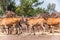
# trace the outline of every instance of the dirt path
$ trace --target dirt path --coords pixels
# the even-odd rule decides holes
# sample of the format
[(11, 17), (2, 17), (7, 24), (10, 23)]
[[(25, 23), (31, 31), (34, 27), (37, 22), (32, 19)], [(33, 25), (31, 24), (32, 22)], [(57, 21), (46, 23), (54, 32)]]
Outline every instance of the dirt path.
[(7, 35), (9, 36), (6, 35), (4, 36), (0, 36), (0, 40), (60, 40), (60, 36), (56, 35), (34, 35), (22, 36), (18, 35), (20, 36), (16, 35)]
[(6, 34), (2, 35), (4, 34), (0, 35), (0, 40), (60, 40), (60, 33), (56, 34), (58, 33), (53, 33), (48, 35), (44, 34), (43, 35), (39, 34), (33, 35), (34, 34), (30, 35), (29, 36), (26, 32), (26, 34), (16, 35), (4, 35)]

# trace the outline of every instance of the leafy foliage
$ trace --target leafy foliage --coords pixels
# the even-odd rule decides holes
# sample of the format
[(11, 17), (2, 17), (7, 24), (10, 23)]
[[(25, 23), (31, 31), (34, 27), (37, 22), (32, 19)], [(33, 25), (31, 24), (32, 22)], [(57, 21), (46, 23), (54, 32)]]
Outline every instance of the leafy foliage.
[[(21, 5), (19, 7), (16, 8), (16, 11), (18, 15), (24, 15), (24, 16), (33, 16), (33, 15), (36, 15), (36, 13), (41, 12), (42, 13), (43, 11), (46, 11), (40, 8), (41, 9), (37, 8), (36, 10), (32, 7), (33, 3), (36, 3), (36, 4), (34, 4), (35, 8), (37, 6), (43, 4), (44, 1), (41, 2), (38, 2), (38, 0), (21, 0)], [(41, 11), (42, 11), (42, 12)]]
[(14, 11), (15, 13), (16, 5), (15, 7), (15, 2), (13, 1), (7, 6), (7, 10)]
[[(33, 7), (35, 6), (36, 8), (38, 5), (42, 5), (44, 3), (44, 1), (41, 2), (38, 2), (38, 0), (20, 0), (21, 3), (20, 5), (16, 7), (16, 5), (15, 5), (15, 0), (2, 0), (2, 2), (0, 2), (1, 8), (3, 10), (1, 12), (3, 11), (3, 12), (7, 10), (13, 11), (17, 13), (17, 15), (22, 16), (23, 14), (24, 16), (33, 16), (39, 13), (47, 13), (47, 10), (43, 8), (39, 8), (39, 7), (35, 9)], [(35, 3), (35, 4), (34, 3)], [(34, 5), (33, 4), (34, 4)]]

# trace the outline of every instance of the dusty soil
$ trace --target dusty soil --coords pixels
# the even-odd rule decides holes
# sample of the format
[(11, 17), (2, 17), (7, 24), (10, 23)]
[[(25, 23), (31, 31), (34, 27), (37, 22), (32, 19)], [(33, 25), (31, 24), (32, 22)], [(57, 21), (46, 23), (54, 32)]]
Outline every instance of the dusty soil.
[(0, 35), (0, 40), (60, 40), (60, 35), (28, 35), (24, 36), (20, 35)]
[(25, 33), (26, 34), (16, 35), (11, 35), (1, 34), (0, 36), (0, 40), (60, 40), (60, 33), (52, 33), (44, 34), (46, 33), (40, 34), (36, 33), (36, 35)]

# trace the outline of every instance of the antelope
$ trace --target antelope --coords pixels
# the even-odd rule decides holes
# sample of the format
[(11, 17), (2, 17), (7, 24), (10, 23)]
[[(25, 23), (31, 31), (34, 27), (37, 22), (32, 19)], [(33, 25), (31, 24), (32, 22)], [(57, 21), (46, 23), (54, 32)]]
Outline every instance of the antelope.
[(55, 25), (60, 24), (60, 18), (48, 18), (46, 23), (51, 26), (48, 27), (50, 27), (52, 32), (54, 31), (53, 28), (54, 26), (52, 25)]
[[(6, 28), (7, 35), (9, 33), (9, 29), (11, 26), (12, 24), (14, 29), (16, 25), (16, 24), (20, 22), (21, 19), (19, 18), (2, 18), (0, 22), (0, 26), (2, 26), (2, 28)], [(10, 27), (9, 28), (9, 26), (10, 26)]]
[[(45, 32), (45, 27), (42, 25), (47, 21), (45, 19), (41, 17), (42, 18), (29, 18), (29, 20), (27, 20), (27, 26), (29, 30), (27, 31), (31, 32), (31, 28), (32, 29), (34, 25), (38, 24), (41, 25), (41, 26)], [(36, 28), (37, 28), (37, 27), (36, 26)]]

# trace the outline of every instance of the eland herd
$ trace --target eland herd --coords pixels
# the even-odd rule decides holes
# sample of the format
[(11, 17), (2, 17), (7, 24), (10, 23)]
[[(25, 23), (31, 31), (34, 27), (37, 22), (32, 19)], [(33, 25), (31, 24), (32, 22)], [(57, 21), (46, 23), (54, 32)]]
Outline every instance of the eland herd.
[(31, 33), (31, 32), (35, 33), (36, 31), (41, 32), (39, 31), (47, 32), (51, 33), (55, 31), (53, 30), (59, 30), (60, 32), (60, 19), (59, 15), (55, 14), (52, 13), (51, 15), (47, 14), (43, 14), (42, 16), (36, 17), (27, 17), (17, 16), (14, 12), (10, 11), (7, 11), (5, 15), (2, 15), (4, 16), (0, 18), (0, 32), (4, 33), (5, 31), (7, 35), (8, 34), (20, 34), (24, 32), (26, 32)]

